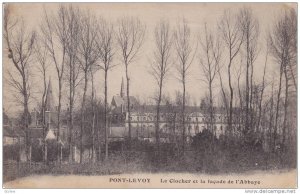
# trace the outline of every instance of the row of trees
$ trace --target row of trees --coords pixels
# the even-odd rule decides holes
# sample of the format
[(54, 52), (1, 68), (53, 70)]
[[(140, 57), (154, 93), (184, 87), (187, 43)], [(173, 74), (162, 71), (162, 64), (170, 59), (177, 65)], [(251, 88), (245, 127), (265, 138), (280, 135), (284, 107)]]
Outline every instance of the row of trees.
[[(174, 49), (173, 56), (178, 74), (178, 78), (182, 85), (182, 96), (181, 110), (182, 118), (186, 118), (185, 109), (186, 80), (189, 75), (189, 69), (194, 59), (196, 52), (199, 56), (199, 62), (202, 72), (201, 80), (208, 85), (206, 102), (207, 106), (206, 115), (209, 122), (208, 128), (214, 133), (215, 117), (215, 107), (219, 104), (215, 100), (215, 88), (218, 84), (222, 97), (219, 102), (225, 109), (227, 121), (228, 136), (231, 136), (234, 129), (239, 127), (240, 131), (243, 135), (244, 141), (252, 141), (259, 133), (259, 138), (264, 139), (265, 133), (271, 134), (271, 146), (274, 152), (277, 144), (281, 144), (281, 148), (286, 147), (286, 130), (293, 130), (295, 133), (295, 128), (287, 124), (296, 123), (295, 115), (288, 116), (288, 109), (291, 108), (289, 102), (289, 95), (295, 96), (295, 92), (297, 88), (295, 71), (296, 63), (295, 59), (297, 51), (297, 41), (296, 14), (294, 9), (285, 10), (283, 14), (278, 17), (270, 31), (266, 32), (267, 36), (264, 40), (260, 35), (259, 21), (253, 14), (252, 10), (248, 8), (242, 8), (237, 13), (233, 13), (228, 10), (225, 11), (217, 26), (217, 30), (210, 30), (205, 22), (202, 32), (199, 36), (199, 50), (197, 44), (195, 45), (192, 39), (189, 24), (184, 20), (177, 25), (173, 33), (170, 33), (169, 23), (165, 21), (161, 21), (155, 28), (155, 42), (154, 61), (152, 67), (154, 76), (158, 86), (157, 111), (158, 116), (160, 112), (161, 99), (164, 82), (172, 64), (169, 59), (172, 45)], [(267, 80), (267, 66), (269, 62), (270, 54), (272, 58), (271, 63), (275, 70), (279, 64), (279, 84), (277, 84), (275, 79)], [(185, 119), (182, 119), (182, 139), (183, 151), (186, 140), (185, 133)], [(263, 74), (261, 78), (254, 75), (254, 68), (256, 62), (257, 68), (263, 68)], [(255, 62), (259, 55), (263, 55), (262, 49), (265, 48), (265, 57), (264, 61)], [(157, 142), (159, 143), (158, 117), (157, 116), (156, 134)], [(278, 126), (282, 116), (284, 121), (281, 124), (281, 132), (278, 132)], [(274, 106), (274, 90), (276, 90), (277, 94), (276, 103)], [(269, 108), (270, 112), (269, 117), (263, 116)], [(228, 79), (227, 83), (224, 83), (224, 74)], [(285, 96), (281, 97), (282, 90), (285, 90)], [(270, 85), (272, 85), (272, 91), (268, 93), (265, 92), (270, 90)], [(259, 40), (263, 40), (263, 44), (258, 44)], [(281, 85), (284, 78), (285, 86)], [(290, 103), (295, 103), (295, 97)], [(270, 122), (270, 127), (264, 124)], [(295, 142), (290, 142), (293, 148)], [(280, 139), (276, 135), (281, 134)], [(274, 88), (275, 83), (278, 89)], [(215, 79), (219, 77), (219, 82)], [(233, 121), (238, 120), (238, 124)], [(236, 76), (233, 74), (236, 70)]]
[[(47, 79), (50, 74), (49, 67), (54, 66), (58, 83), (57, 134), (57, 141), (60, 137), (62, 102), (62, 94), (65, 87), (69, 92), (68, 98), (69, 124), (69, 145), (71, 151), (73, 144), (74, 112), (76, 95), (78, 94), (78, 86), (82, 86), (83, 90), (81, 101), (81, 114), (80, 133), (81, 141), (80, 148), (81, 152), (80, 161), (82, 161), (83, 139), (87, 106), (86, 101), (88, 89), (91, 83), (91, 87), (92, 104), (96, 101), (95, 97), (94, 74), (99, 70), (103, 70), (105, 79), (104, 90), (104, 124), (106, 159), (108, 156), (108, 146), (107, 121), (108, 109), (107, 96), (108, 90), (107, 83), (109, 70), (116, 66), (112, 62), (115, 53), (118, 47), (121, 51), (126, 74), (127, 86), (127, 96), (129, 96), (129, 66), (135, 59), (143, 42), (145, 27), (138, 19), (130, 17), (122, 18), (118, 21), (118, 28), (115, 30), (113, 24), (103, 18), (98, 18), (88, 11), (84, 11), (74, 7), (61, 5), (55, 13), (49, 14), (45, 9), (40, 28), (36, 31), (31, 31), (26, 29), (24, 21), (13, 17), (10, 13), (10, 5), (5, 5), (4, 28), (4, 35), (7, 45), (9, 53), (8, 55), (17, 70), (18, 79), (8, 69), (9, 82), (15, 89), (16, 98), (24, 107), (24, 129), (28, 135), (29, 116), (28, 106), (30, 95), (32, 73), (34, 72), (34, 63), (42, 75), (43, 81), (43, 93), (41, 99), (41, 111), (45, 116), (46, 106), (46, 101)], [(130, 101), (128, 97), (128, 108), (130, 116)], [(74, 160), (73, 152), (71, 152), (70, 160)], [(95, 121), (95, 113), (93, 113), (93, 124)], [(28, 137), (26, 139), (26, 145), (28, 145)], [(130, 126), (129, 124), (129, 133), (131, 134)]]
[[(206, 113), (208, 123), (207, 128), (214, 134), (216, 105), (224, 107), (227, 120), (228, 137), (232, 137), (235, 129), (239, 127), (245, 142), (259, 135), (262, 140), (267, 133), (272, 141), (270, 145), (275, 152), (278, 142), (286, 147), (286, 140), (290, 137), (296, 121), (294, 115), (292, 104), (296, 101), (295, 94), (297, 87), (296, 61), (297, 53), (297, 17), (294, 9), (287, 9), (277, 18), (265, 39), (262, 38), (258, 20), (250, 8), (242, 8), (234, 13), (227, 9), (216, 26), (205, 24), (199, 35), (195, 37), (187, 20), (183, 18), (172, 28), (169, 21), (165, 19), (160, 20), (156, 25), (152, 35), (155, 39), (150, 66), (151, 74), (157, 83), (155, 135), (158, 150), (160, 145), (160, 133), (159, 124), (162, 100), (164, 95), (164, 87), (172, 69), (177, 70), (177, 77), (182, 86), (180, 93), (182, 140), (182, 151), (184, 152), (186, 144), (186, 86), (192, 65), (200, 64), (200, 79), (207, 84)], [(105, 147), (105, 158), (108, 158), (108, 81), (109, 71), (117, 64), (116, 53), (120, 56), (126, 76), (126, 88), (128, 119), (131, 115), (130, 100), (130, 69), (135, 63), (145, 39), (146, 26), (138, 18), (130, 17), (119, 18), (115, 24), (88, 11), (82, 10), (76, 7), (61, 5), (55, 12), (50, 14), (45, 9), (39, 28), (35, 31), (28, 30), (23, 20), (15, 19), (10, 13), (10, 5), (6, 5), (4, 17), (4, 36), (8, 50), (8, 57), (15, 67), (8, 70), (8, 82), (15, 90), (14, 94), (19, 103), (23, 105), (23, 121), (26, 134), (28, 134), (29, 117), (28, 104), (34, 84), (30, 82), (35, 66), (43, 77), (43, 90), (41, 98), (41, 111), (45, 115), (46, 105), (46, 81), (50, 74), (49, 68), (54, 67), (58, 84), (57, 141), (60, 137), (62, 102), (62, 94), (64, 90), (68, 89), (68, 118), (69, 136), (68, 141), (70, 151), (74, 143), (73, 131), (74, 127), (74, 108), (80, 108), (80, 162), (83, 157), (83, 137), (87, 127), (87, 122), (91, 124), (92, 144), (95, 151), (95, 137), (99, 137), (99, 119), (96, 114), (96, 104), (100, 102), (96, 98), (95, 73), (102, 69), (104, 73), (104, 117), (103, 124)], [(270, 61), (275, 72), (279, 72), (279, 80), (275, 79), (274, 74), (272, 80), (268, 79)], [(255, 66), (264, 70), (261, 78), (255, 76)], [(76, 106), (75, 100), (77, 95), (81, 95), (80, 106)], [(129, 118), (129, 142), (131, 142), (131, 124)], [(264, 55), (264, 62), (257, 61), (260, 55)], [(221, 94), (219, 100), (214, 96)], [(238, 117), (238, 124), (233, 117)], [(70, 160), (74, 159), (71, 151)], [(94, 150), (91, 157), (94, 159)], [(86, 100), (90, 96), (92, 100)], [(77, 89), (82, 86), (82, 90)], [(28, 146), (28, 137), (26, 141)]]

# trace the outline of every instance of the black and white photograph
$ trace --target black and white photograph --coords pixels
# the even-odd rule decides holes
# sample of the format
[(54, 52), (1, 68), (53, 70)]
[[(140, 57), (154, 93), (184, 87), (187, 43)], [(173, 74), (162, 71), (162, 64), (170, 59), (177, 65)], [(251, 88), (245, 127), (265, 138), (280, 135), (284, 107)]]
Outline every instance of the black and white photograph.
[(112, 2), (100, 3), (28, 3), (2, 3), (2, 142), (3, 158), (2, 185), (3, 189), (102, 188), (167, 188), (272, 189), (276, 188), (297, 189), (297, 71), (298, 3), (207, 3), (201, 2), (185, 3), (181, 2), (165, 3), (154, 2), (134, 3)]

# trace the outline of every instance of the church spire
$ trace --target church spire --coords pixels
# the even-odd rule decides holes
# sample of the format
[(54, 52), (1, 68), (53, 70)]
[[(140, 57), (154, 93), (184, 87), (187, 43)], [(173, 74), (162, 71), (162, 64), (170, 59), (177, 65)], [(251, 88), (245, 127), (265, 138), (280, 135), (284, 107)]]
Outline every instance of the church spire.
[(45, 105), (46, 111), (51, 111), (55, 110), (54, 100), (53, 95), (52, 87), (51, 78), (49, 78), (49, 81), (47, 89), (46, 97), (46, 101)]
[(123, 78), (122, 76), (121, 88), (120, 92), (120, 96), (123, 98), (125, 96), (124, 85)]

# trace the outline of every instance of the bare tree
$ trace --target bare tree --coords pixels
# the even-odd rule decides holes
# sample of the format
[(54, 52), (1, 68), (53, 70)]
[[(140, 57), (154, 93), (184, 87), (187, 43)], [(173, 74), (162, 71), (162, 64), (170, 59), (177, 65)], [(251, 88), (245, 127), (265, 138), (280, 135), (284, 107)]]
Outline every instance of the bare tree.
[[(95, 155), (95, 150), (96, 150), (95, 146), (96, 126), (96, 103), (95, 94), (94, 77), (95, 72), (96, 74), (97, 69), (92, 67), (90, 68), (91, 82), (92, 92), (91, 97), (92, 115), (92, 154), (91, 158), (92, 162), (94, 162), (96, 158)], [(98, 138), (98, 142), (100, 142), (99, 140)], [(99, 145), (100, 147), (100, 144)]]
[(49, 66), (48, 66), (49, 64), (47, 62), (47, 51), (45, 47), (43, 46), (42, 42), (43, 41), (38, 38), (37, 37), (36, 43), (34, 48), (35, 54), (36, 59), (38, 64), (37, 68), (41, 75), (43, 82), (43, 86), (42, 93), (41, 102), (42, 122), (44, 126), (45, 124), (45, 106), (47, 87), (47, 70)]
[(244, 36), (244, 42), (245, 42), (244, 46), (246, 58), (246, 81), (245, 108), (245, 132), (249, 131), (250, 127), (253, 128), (252, 124), (253, 117), (251, 112), (252, 110), (253, 78), (253, 64), (257, 56), (257, 43), (259, 31), (259, 27), (258, 20), (254, 17), (251, 9), (249, 8), (243, 8), (240, 12), (238, 18), (239, 18), (240, 30), (243, 32)]
[(37, 63), (37, 68), (41, 75), (43, 81), (43, 85), (41, 101), (41, 110), (43, 133), (43, 137), (45, 137), (46, 131), (46, 119), (45, 115), (46, 107), (46, 102), (47, 84), (47, 74), (48, 76), (47, 70), (49, 66), (49, 64), (47, 60), (48, 56), (48, 52), (44, 45), (43, 44), (43, 40), (37, 38), (36, 43), (34, 48), (35, 50), (35, 55), (38, 65)]
[(240, 49), (243, 42), (243, 38), (244, 36), (240, 31), (237, 19), (237, 16), (232, 14), (229, 10), (226, 10), (219, 24), (219, 29), (221, 33), (226, 47), (227, 47), (228, 53), (228, 63), (227, 67), (228, 75), (228, 80), (230, 95), (229, 105), (228, 128), (231, 132), (232, 129), (233, 105), (233, 98), (234, 92), (233, 90), (231, 70), (234, 60), (236, 57)]
[(215, 134), (213, 125), (214, 123), (214, 112), (213, 91), (213, 84), (219, 70), (219, 65), (221, 54), (220, 47), (220, 43), (218, 39), (210, 32), (208, 31), (206, 23), (205, 24), (205, 28), (204, 37), (200, 42), (201, 47), (200, 58), (200, 63), (202, 70), (204, 78), (205, 83), (208, 85), (209, 95), (209, 111), (208, 109), (209, 115), (209, 128), (213, 134)]
[(261, 122), (262, 112), (262, 107), (263, 97), (266, 86), (265, 79), (267, 67), (268, 58), (269, 50), (267, 45), (266, 52), (265, 61), (263, 75), (261, 87), (260, 94), (259, 104), (259, 108), (258, 119), (256, 127), (257, 131), (259, 131)]
[[(58, 99), (57, 120), (57, 141), (59, 141), (60, 135), (61, 108), (62, 99), (63, 79), (65, 68), (67, 50), (68, 38), (68, 28), (67, 19), (68, 15), (67, 8), (63, 6), (60, 6), (57, 12), (49, 17), (44, 7), (44, 16), (43, 21), (41, 25), (41, 31), (43, 35), (44, 44), (47, 49), (49, 56), (54, 64), (58, 80)], [(58, 153), (58, 160), (60, 158)]]
[(14, 19), (11, 14), (11, 9), (10, 5), (5, 5), (4, 10), (3, 28), (4, 34), (3, 34), (8, 50), (8, 57), (13, 64), (13, 68), (8, 68), (8, 75), (9, 77), (7, 81), (13, 90), (16, 101), (23, 106), (23, 114), (22, 123), (24, 127), (25, 135), (25, 144), (27, 160), (29, 160), (29, 156), (27, 148), (30, 144), (29, 139), (29, 132), (28, 130), (30, 113), (28, 108), (31, 91), (30, 77), (31, 77), (31, 61), (34, 51), (34, 47), (36, 36), (35, 31), (27, 31), (23, 20)]
[(82, 16), (80, 22), (79, 44), (78, 53), (77, 57), (83, 74), (83, 79), (84, 83), (83, 90), (81, 108), (81, 113), (80, 136), (80, 163), (82, 163), (84, 149), (83, 148), (83, 131), (85, 128), (85, 115), (84, 117), (86, 106), (86, 94), (88, 87), (89, 74), (90, 70), (93, 66), (95, 66), (99, 56), (97, 49), (97, 43), (96, 43), (98, 27), (97, 24), (97, 20), (96, 20), (94, 15), (92, 15), (88, 12), (84, 13), (82, 13)]
[(297, 91), (297, 55), (298, 51), (297, 46), (297, 14), (295, 10), (296, 9), (290, 9), (288, 14), (289, 20), (289, 32), (291, 40), (290, 57), (290, 63), (288, 63), (288, 66), (287, 71), (293, 81), (293, 83), (295, 91)]
[(107, 102), (108, 89), (107, 91), (108, 83), (108, 71), (112, 69), (115, 65), (112, 64), (112, 60), (114, 55), (113, 44), (113, 40), (114, 34), (113, 25), (105, 20), (103, 18), (100, 22), (99, 31), (97, 42), (97, 49), (99, 53), (100, 64), (100, 68), (104, 71), (104, 119), (104, 125), (105, 145), (105, 159), (108, 159), (108, 128), (107, 123), (108, 125), (107, 118), (108, 112), (107, 107), (108, 103)]
[(244, 98), (243, 93), (241, 87), (241, 79), (243, 71), (243, 56), (241, 56), (241, 63), (240, 61), (239, 70), (238, 68), (236, 72), (237, 78), (237, 84), (238, 90), (239, 102), (241, 111), (243, 112), (244, 106), (244, 101), (243, 96)]
[(183, 18), (182, 22), (177, 24), (177, 26), (174, 32), (174, 39), (175, 49), (178, 60), (177, 66), (177, 70), (179, 75), (179, 79), (182, 85), (182, 113), (181, 111), (182, 117), (182, 144), (183, 154), (184, 152), (185, 144), (186, 140), (185, 127), (185, 117), (186, 95), (186, 83), (190, 72), (189, 71), (194, 58), (196, 52), (193, 51), (192, 41), (193, 41), (191, 37), (191, 31), (186, 20), (186, 19)]
[(151, 74), (154, 78), (158, 87), (158, 95), (156, 101), (156, 121), (155, 130), (156, 142), (159, 147), (159, 139), (160, 141), (159, 132), (160, 128), (159, 124), (160, 112), (160, 107), (162, 99), (163, 91), (163, 85), (166, 79), (168, 73), (170, 69), (170, 59), (171, 53), (172, 39), (172, 35), (170, 31), (170, 26), (169, 22), (165, 20), (161, 20), (156, 26), (154, 31), (155, 43), (155, 48), (153, 54), (153, 59), (151, 65)]
[(269, 144), (270, 150), (270, 152), (272, 147), (273, 147), (272, 135), (272, 131), (274, 127), (273, 128), (274, 116), (274, 76), (273, 74), (271, 85), (271, 92), (269, 102), (270, 106), (269, 104), (269, 121), (268, 125), (269, 135), (268, 133), (270, 141), (269, 143), (271, 144)]
[[(289, 92), (289, 82), (290, 78), (288, 75), (288, 71), (293, 72), (293, 70), (291, 67), (291, 63), (293, 63), (295, 59), (295, 53), (294, 53), (296, 42), (295, 44), (296, 38), (296, 34), (294, 30), (296, 28), (292, 25), (295, 25), (294, 19), (293, 10), (288, 10), (278, 19), (274, 25), (273, 29), (269, 36), (269, 40), (271, 48), (270, 49), (271, 53), (275, 60), (280, 66), (280, 74), (277, 98), (276, 109), (274, 132), (274, 146), (275, 148), (277, 135), (278, 121), (279, 113), (280, 99), (282, 87), (282, 82), (283, 74), (285, 77), (285, 94), (284, 111), (284, 115), (282, 135), (282, 143), (285, 144), (286, 135), (288, 106)], [(296, 87), (296, 83), (294, 80), (294, 84)], [(291, 76), (294, 77), (296, 76)]]
[(121, 51), (122, 61), (125, 67), (126, 76), (127, 94), (127, 110), (128, 114), (129, 140), (131, 143), (131, 123), (130, 94), (130, 88), (129, 65), (133, 63), (137, 56), (144, 41), (145, 31), (145, 27), (138, 18), (128, 17), (124, 17), (118, 20), (118, 29), (116, 33), (118, 45)]
[(74, 123), (73, 119), (74, 115), (73, 114), (75, 103), (76, 88), (78, 87), (81, 81), (79, 63), (77, 59), (78, 51), (79, 40), (80, 24), (80, 14), (78, 9), (72, 6), (68, 7), (67, 21), (68, 29), (67, 33), (68, 39), (66, 47), (66, 68), (65, 75), (67, 84), (69, 91), (68, 100), (69, 102), (68, 107), (69, 119), (68, 117), (69, 133), (68, 141), (69, 143), (69, 160), (71, 163), (74, 159), (72, 148), (73, 150), (73, 139), (72, 141)]
[(221, 92), (220, 90), (221, 94), (221, 98), (222, 100), (221, 99), (222, 104), (224, 104), (225, 111), (226, 113), (227, 118), (229, 114), (228, 100), (227, 97), (227, 92), (223, 83), (223, 78), (221, 73), (222, 67), (223, 69), (223, 64), (219, 64), (219, 70), (217, 71), (218, 73), (219, 80), (220, 84)]

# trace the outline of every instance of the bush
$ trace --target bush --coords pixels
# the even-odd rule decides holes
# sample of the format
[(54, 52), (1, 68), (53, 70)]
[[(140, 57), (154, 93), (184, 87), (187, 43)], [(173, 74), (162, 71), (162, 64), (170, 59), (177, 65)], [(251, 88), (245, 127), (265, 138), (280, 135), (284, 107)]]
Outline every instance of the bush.
[(19, 144), (17, 143), (18, 144), (8, 145), (3, 146), (3, 160), (7, 161), (10, 160), (19, 161), (20, 159), (20, 150), (21, 148)]

